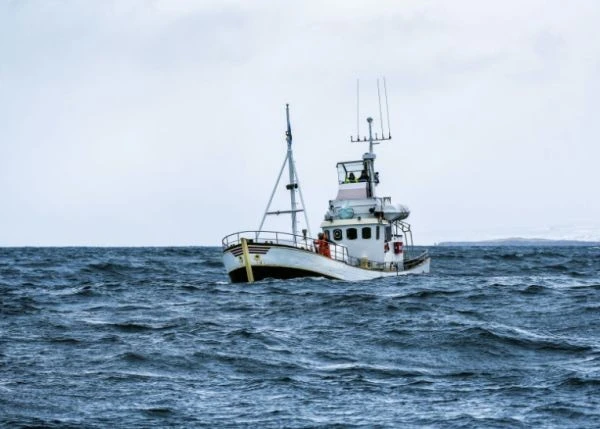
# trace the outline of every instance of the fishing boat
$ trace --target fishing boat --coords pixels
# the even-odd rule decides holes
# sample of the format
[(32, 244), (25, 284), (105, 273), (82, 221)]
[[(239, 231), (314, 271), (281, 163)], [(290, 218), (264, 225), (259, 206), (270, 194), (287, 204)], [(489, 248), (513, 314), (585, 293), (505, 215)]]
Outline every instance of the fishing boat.
[[(414, 248), (410, 223), (405, 222), (411, 213), (405, 205), (393, 204), (390, 196), (380, 197), (376, 194), (380, 174), (375, 170), (374, 144), (391, 139), (388, 119), (388, 135), (373, 136), (373, 118), (367, 118), (369, 137), (351, 137), (352, 142), (368, 143), (369, 151), (363, 154), (361, 159), (336, 163), (338, 187), (336, 198), (330, 200), (317, 237), (312, 237), (293, 155), (289, 105), (286, 105), (287, 129), (286, 133), (287, 153), (258, 230), (234, 232), (222, 239), (224, 265), (232, 283), (257, 281), (269, 278), (282, 279), (301, 277), (319, 277), (349, 281), (359, 281), (391, 276), (428, 273), (430, 268), (430, 257), (427, 251)], [(270, 210), (272, 202), (286, 165), (289, 173), (286, 189), (290, 195), (290, 210)], [(291, 232), (263, 230), (266, 216), (291, 215)], [(306, 227), (299, 232), (297, 215), (303, 213)]]

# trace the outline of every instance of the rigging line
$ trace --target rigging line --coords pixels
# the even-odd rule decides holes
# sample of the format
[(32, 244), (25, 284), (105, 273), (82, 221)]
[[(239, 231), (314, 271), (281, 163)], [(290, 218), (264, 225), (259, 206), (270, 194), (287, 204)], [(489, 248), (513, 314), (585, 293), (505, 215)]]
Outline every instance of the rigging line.
[(381, 101), (380, 90), (379, 77), (377, 80), (377, 89), (379, 105), (380, 120), (381, 132), (381, 136), (383, 139), (384, 135), (384, 132), (382, 114)]
[(282, 174), (284, 170), (286, 163), (288, 160), (289, 153), (286, 153), (286, 154), (276, 182), (272, 192), (264, 214), (260, 225), (258, 231), (262, 231), (262, 228), (264, 224), (265, 220), (273, 199), (275, 193), (281, 179)]
[(389, 111), (388, 99), (387, 92), (386, 80), (384, 76), (383, 78), (384, 90), (386, 106), (387, 115), (388, 129), (388, 138), (391, 138), (390, 126)]

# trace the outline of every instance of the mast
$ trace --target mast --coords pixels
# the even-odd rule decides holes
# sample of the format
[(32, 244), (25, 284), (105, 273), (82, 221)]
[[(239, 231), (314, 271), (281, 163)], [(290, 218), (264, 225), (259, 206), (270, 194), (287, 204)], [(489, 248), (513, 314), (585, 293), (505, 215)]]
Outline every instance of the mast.
[(292, 135), (289, 112), (289, 104), (286, 104), (286, 109), (287, 129), (286, 133), (287, 147), (287, 155), (289, 175), (289, 184), (285, 187), (290, 191), (292, 231), (294, 238), (297, 234), (297, 229), (296, 216), (297, 208), (295, 194), (295, 190), (298, 186), (296, 182), (295, 165), (293, 160), (292, 143)]
[[(303, 230), (304, 239), (306, 240), (306, 232), (308, 232), (308, 237), (312, 236), (300, 184), (293, 157), (292, 144), (292, 135), (289, 110), (289, 104), (286, 104), (286, 112), (287, 128), (286, 132), (287, 152), (271, 195), (259, 227), (257, 231), (261, 232), (267, 215), (277, 215), (291, 213), (291, 219), (293, 238), (295, 243), (297, 242), (298, 232), (297, 218), (296, 214), (299, 212), (304, 212), (304, 218), (306, 225), (306, 230)], [(287, 162), (289, 173), (289, 184), (286, 185), (286, 189), (290, 192), (290, 199), (291, 205), (290, 210), (281, 210), (269, 211), (272, 201), (282, 176)], [(296, 190), (299, 192), (302, 208), (299, 208), (296, 200)]]
[(367, 119), (369, 130), (369, 153), (363, 155), (363, 159), (367, 162), (368, 167), (369, 187), (369, 196), (375, 196), (374, 181), (375, 174), (374, 163), (375, 157), (373, 145), (378, 143), (374, 142), (372, 131), (372, 124), (373, 120), (370, 116)]
[(367, 120), (369, 128), (369, 153), (374, 153), (373, 150), (374, 140), (372, 134), (372, 125), (373, 119), (370, 117), (368, 117)]

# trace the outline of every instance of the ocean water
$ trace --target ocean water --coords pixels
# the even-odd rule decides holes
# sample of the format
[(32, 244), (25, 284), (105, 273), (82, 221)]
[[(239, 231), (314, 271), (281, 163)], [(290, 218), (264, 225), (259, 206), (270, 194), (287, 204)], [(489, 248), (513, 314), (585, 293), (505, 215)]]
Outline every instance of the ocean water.
[(600, 428), (600, 248), (464, 247), (432, 247), (432, 274), (354, 283), (318, 279), (274, 280), (251, 284), (229, 284), (217, 248), (0, 248), (0, 427), (208, 427), (295, 428), (330, 427), (583, 428)]

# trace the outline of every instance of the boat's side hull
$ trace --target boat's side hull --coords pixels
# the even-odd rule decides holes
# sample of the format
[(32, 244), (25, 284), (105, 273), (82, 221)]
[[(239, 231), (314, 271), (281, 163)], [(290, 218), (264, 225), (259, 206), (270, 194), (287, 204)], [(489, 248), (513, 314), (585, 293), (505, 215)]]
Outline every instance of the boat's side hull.
[[(367, 269), (353, 266), (310, 251), (294, 247), (260, 243), (262, 244), (249, 244), (249, 255), (250, 263), (255, 280), (260, 280), (266, 278), (275, 278), (284, 279), (298, 277), (321, 277), (351, 281), (369, 280), (382, 277), (424, 273), (429, 273), (430, 257), (426, 258), (420, 263), (409, 270), (399, 271), (383, 271)], [(224, 264), (232, 282), (247, 282), (247, 276), (241, 246), (234, 246), (225, 250), (223, 256)]]
[[(253, 276), (255, 281), (259, 281), (268, 278), (283, 279), (287, 279), (305, 277), (329, 277), (324, 274), (310, 270), (277, 266), (254, 265), (253, 268)], [(229, 272), (229, 277), (233, 283), (247, 282), (248, 280), (246, 268), (242, 267)]]

